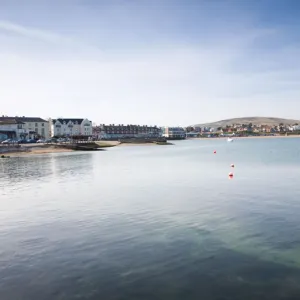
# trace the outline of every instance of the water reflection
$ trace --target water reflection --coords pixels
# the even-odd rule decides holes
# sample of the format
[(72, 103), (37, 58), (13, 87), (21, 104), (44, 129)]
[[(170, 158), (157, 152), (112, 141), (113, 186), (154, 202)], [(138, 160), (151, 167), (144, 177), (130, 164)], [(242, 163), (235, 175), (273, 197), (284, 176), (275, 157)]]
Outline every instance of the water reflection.
[(0, 161), (0, 173), (1, 175), (0, 188), (4, 189), (10, 186), (26, 185), (28, 181), (33, 181), (37, 183), (40, 181), (49, 181), (54, 177), (58, 178), (61, 177), (66, 180), (71, 176), (77, 177), (78, 176), (83, 176), (86, 174), (91, 174), (93, 169), (93, 155), (90, 153), (66, 153), (58, 155), (54, 154), (18, 157)]
[[(252, 144), (248, 141), (230, 144), (218, 142), (186, 141), (171, 147), (121, 147), (98, 153), (78, 153), (28, 157), (17, 160), (8, 160), (1, 164), (0, 239), (0, 299), (8, 300), (15, 299), (29, 300), (34, 299), (56, 300), (79, 299), (203, 299), (211, 300), (232, 299), (300, 299), (300, 248), (300, 213), (299, 206), (300, 188), (297, 183), (300, 173), (298, 156), (295, 156), (291, 141), (275, 147), (282, 147), (282, 152), (276, 148), (271, 156), (262, 155), (261, 151), (269, 152), (270, 144)], [(228, 181), (228, 169), (231, 163), (235, 163), (235, 180)], [(212, 155), (211, 149), (218, 149), (217, 156)], [(273, 174), (280, 174), (280, 180)]]

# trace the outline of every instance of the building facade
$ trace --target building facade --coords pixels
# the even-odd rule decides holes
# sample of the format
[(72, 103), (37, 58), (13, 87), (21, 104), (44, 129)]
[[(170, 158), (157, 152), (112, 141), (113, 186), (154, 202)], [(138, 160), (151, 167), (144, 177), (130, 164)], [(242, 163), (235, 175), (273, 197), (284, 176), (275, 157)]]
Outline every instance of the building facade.
[(299, 131), (300, 129), (300, 125), (294, 125), (289, 128), (291, 132), (292, 131)]
[(60, 137), (83, 136), (88, 137), (92, 136), (93, 132), (92, 131), (92, 121), (82, 118), (58, 118), (60, 119), (56, 119), (50, 120), (50, 131), (51, 137)]
[(49, 137), (49, 125), (48, 121), (38, 117), (6, 117), (2, 116), (4, 117), (0, 117), (0, 125), (3, 131), (7, 130), (9, 132), (14, 132), (14, 134), (7, 134), (13, 136), (10, 138), (21, 139), (37, 139), (41, 138), (48, 139)]
[(161, 136), (161, 132), (160, 128), (156, 126), (138, 125), (125, 125), (121, 124), (117, 125), (112, 124), (110, 125), (105, 125), (103, 124), (94, 128), (94, 132), (102, 139), (111, 139), (134, 138), (156, 138)]
[(2, 141), (8, 139), (18, 139), (25, 138), (25, 134), (24, 123), (16, 120), (15, 119), (11, 120), (10, 119), (0, 118), (0, 141)]
[(186, 133), (184, 129), (185, 128), (179, 127), (163, 127), (161, 128), (162, 132), (162, 136), (168, 139), (175, 139), (173, 140), (180, 139), (185, 139), (186, 137)]

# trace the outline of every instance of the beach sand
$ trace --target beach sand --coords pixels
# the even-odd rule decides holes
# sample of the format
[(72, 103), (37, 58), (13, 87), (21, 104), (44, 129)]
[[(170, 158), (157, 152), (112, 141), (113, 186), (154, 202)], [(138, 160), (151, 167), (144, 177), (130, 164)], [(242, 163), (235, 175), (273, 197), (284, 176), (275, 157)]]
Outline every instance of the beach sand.
[(27, 150), (29, 151), (17, 152), (11, 152), (3, 153), (3, 155), (8, 156), (15, 156), (13, 157), (19, 156), (34, 155), (43, 154), (56, 153), (69, 152), (73, 152), (73, 150), (60, 148), (51, 147), (45, 148), (34, 147), (29, 149)]

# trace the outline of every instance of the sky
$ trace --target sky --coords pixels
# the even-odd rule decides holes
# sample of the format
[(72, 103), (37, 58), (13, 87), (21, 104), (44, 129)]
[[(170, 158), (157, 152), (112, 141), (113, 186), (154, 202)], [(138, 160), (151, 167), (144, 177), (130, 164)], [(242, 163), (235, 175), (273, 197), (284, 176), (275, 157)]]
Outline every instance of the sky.
[(0, 115), (40, 117), (47, 118), (70, 117), (86, 117), (98, 124), (134, 124), (186, 126), (191, 124), (202, 123), (237, 117), (261, 116), (300, 119), (300, 1), (295, 0), (98, 0), (0, 0)]

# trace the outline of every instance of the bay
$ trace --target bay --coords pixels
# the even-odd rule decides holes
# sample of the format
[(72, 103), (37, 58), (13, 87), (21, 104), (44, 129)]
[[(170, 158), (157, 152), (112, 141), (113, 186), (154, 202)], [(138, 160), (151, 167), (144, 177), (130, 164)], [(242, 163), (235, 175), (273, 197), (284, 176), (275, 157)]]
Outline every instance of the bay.
[[(110, 148), (106, 151), (87, 153), (78, 152), (30, 156), (0, 160), (0, 300), (60, 299), (217, 299), (300, 299), (300, 197), (300, 140), (296, 138), (272, 138), (267, 139), (238, 139), (231, 143), (221, 140), (191, 140), (175, 142), (175, 146), (131, 146)], [(232, 171), (235, 176), (230, 180), (227, 174)]]

